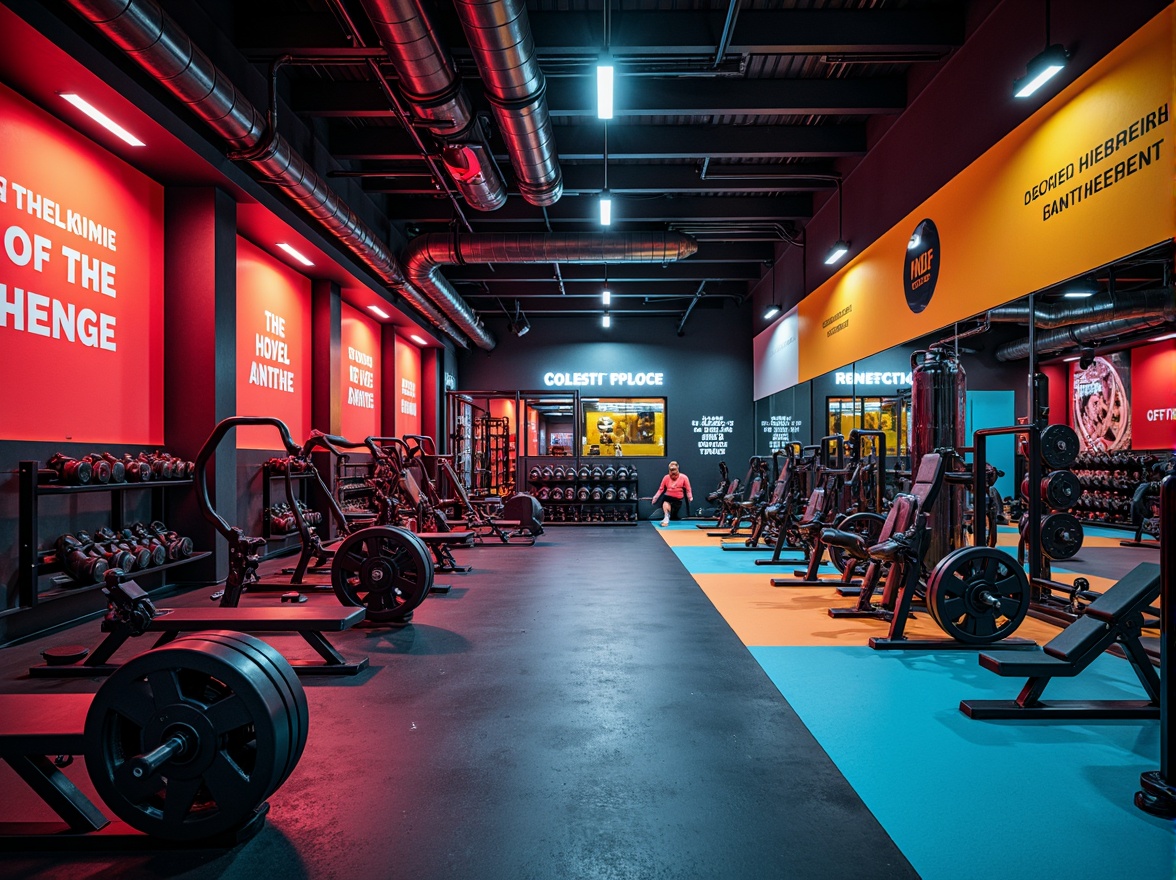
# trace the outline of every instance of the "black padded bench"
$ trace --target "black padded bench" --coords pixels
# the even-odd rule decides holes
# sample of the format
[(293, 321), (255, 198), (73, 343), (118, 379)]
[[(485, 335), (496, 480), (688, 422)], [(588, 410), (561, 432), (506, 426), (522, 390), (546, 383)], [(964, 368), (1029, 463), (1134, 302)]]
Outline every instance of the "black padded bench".
[(427, 532), (415, 532), (416, 536), (424, 542), (434, 556), (436, 570), (443, 572), (467, 572), (472, 571), (472, 566), (464, 566), (458, 565), (450, 549), (454, 547), (472, 547), (477, 533), (471, 529), (461, 531)]
[[(337, 652), (322, 633), (347, 631), (366, 617), (365, 608), (346, 606), (296, 606), (279, 608), (219, 607), (209, 610), (195, 608), (159, 609), (157, 615), (146, 624), (145, 632), (157, 632), (161, 635), (152, 647), (170, 642), (182, 633), (206, 630), (227, 630), (252, 633), (298, 632), (323, 659), (322, 664), (290, 659), (291, 665), (299, 675), (356, 675), (369, 665), (368, 657), (349, 661)], [(132, 635), (123, 628), (104, 620), (102, 630), (108, 634), (98, 647), (82, 661), (60, 665), (48, 664), (31, 667), (28, 674), (34, 677), (82, 677), (108, 675), (117, 667), (108, 660)]]
[[(1157, 563), (1141, 563), (1085, 609), (1085, 613), (1047, 643), (1040, 652), (996, 651), (979, 654), (981, 666), (1005, 677), (1027, 677), (1027, 682), (1015, 701), (971, 700), (961, 702), (960, 709), (971, 718), (1158, 718), (1160, 714), (1159, 697), (1159, 676), (1140, 640), (1144, 611), (1160, 596), (1161, 570)], [(1040, 696), (1052, 678), (1077, 676), (1096, 658), (1117, 641), (1148, 695), (1149, 700), (1089, 700), (1041, 701)]]

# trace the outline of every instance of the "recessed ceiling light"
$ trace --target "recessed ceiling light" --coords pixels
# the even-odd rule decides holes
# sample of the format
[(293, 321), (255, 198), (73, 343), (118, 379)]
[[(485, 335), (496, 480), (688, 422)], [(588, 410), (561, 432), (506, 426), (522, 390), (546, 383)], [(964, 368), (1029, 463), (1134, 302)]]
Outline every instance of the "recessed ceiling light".
[(368, 305), (368, 310), (382, 319), (387, 319), (391, 316), (376, 305)]
[(314, 263), (286, 242), (278, 242), (277, 246), (298, 262), (305, 266), (313, 266)]
[(145, 143), (118, 124), (77, 94), (73, 93), (58, 93), (62, 98), (88, 116), (129, 145), (136, 147), (145, 146)]
[(409, 338), (413, 341), (420, 345), (424, 346), (429, 345), (427, 341), (419, 336), (412, 333)]
[(1172, 339), (1176, 339), (1176, 333), (1172, 333), (1149, 340), (1154, 342), (1163, 341)]

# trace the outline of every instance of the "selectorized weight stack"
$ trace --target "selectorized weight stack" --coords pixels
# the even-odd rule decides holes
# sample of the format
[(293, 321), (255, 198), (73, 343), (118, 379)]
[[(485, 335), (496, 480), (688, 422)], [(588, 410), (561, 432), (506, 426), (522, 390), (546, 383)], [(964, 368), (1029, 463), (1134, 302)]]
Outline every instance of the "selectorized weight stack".
[[(93, 786), (109, 809), (130, 827), (150, 836), (174, 842), (217, 841), (230, 846), (257, 833), (269, 808), (266, 801), (291, 775), (305, 747), (309, 727), (307, 701), (302, 687), (287, 661), (266, 643), (239, 632), (211, 631), (191, 634), (134, 657), (115, 670), (92, 699), (84, 694), (0, 695), (0, 756), (65, 822), (71, 832), (97, 832), (111, 821), (61, 772), (70, 755), (83, 754)], [(12, 834), (21, 827), (6, 824), (0, 845), (30, 841)], [(42, 847), (49, 838), (57, 844), (80, 838), (55, 834), (36, 837)]]

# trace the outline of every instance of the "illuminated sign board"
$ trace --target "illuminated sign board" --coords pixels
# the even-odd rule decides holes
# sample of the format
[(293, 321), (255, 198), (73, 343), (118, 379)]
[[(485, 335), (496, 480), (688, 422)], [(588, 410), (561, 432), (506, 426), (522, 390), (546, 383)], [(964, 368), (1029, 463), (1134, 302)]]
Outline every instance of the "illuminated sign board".
[(621, 387), (660, 386), (664, 385), (664, 372), (546, 372), (543, 376), (543, 384), (548, 387)]
[(897, 371), (891, 372), (861, 372), (839, 371), (835, 374), (835, 385), (868, 385), (887, 386), (912, 385), (912, 373)]

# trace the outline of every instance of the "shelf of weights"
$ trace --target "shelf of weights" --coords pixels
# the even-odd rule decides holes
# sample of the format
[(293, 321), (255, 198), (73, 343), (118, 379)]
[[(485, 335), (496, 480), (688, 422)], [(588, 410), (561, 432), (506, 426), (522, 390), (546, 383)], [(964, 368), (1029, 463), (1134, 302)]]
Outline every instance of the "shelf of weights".
[(638, 521), (638, 475), (635, 468), (625, 465), (604, 467), (597, 465), (542, 465), (532, 467), (528, 473), (528, 491), (541, 502), (544, 512), (544, 525), (570, 526), (575, 525), (636, 525)]
[[(293, 523), (286, 531), (275, 527), (275, 507), (282, 504), (289, 505), (284, 486), (287, 474), (283, 468), (273, 463), (275, 458), (262, 463), (262, 536), (267, 542), (267, 549), (259, 558), (263, 561), (291, 553), (301, 547), (301, 534)], [(309, 501), (310, 490), (313, 485), (310, 472), (296, 472), (289, 474), (293, 484), (295, 500), (304, 506), (304, 513), (310, 512), (309, 526), (321, 526), (323, 519), (322, 513), (312, 506)], [(280, 483), (275, 496), (274, 482)], [(326, 541), (327, 535), (320, 535)]]
[(1110, 453), (1082, 453), (1072, 468), (1084, 490), (1073, 512), (1083, 523), (1130, 530), (1134, 530), (1132, 519), (1132, 500), (1139, 484), (1149, 481), (1151, 468), (1161, 459), (1157, 454), (1140, 451)]
[(374, 519), (378, 513), (374, 489), (370, 482), (373, 475), (373, 463), (369, 460), (357, 463), (349, 461), (349, 456), (345, 455), (336, 458), (335, 467), (334, 492), (336, 500), (348, 521), (361, 521)]
[[(126, 527), (126, 497), (128, 493), (150, 492), (148, 522), (163, 521), (167, 516), (166, 491), (193, 486), (193, 479), (155, 479), (138, 482), (96, 482), (79, 485), (60, 482), (56, 471), (42, 467), (39, 461), (20, 461), (18, 471), (19, 515), (19, 551), (14, 606), (0, 610), (0, 617), (28, 610), (55, 599), (101, 589), (104, 583), (81, 583), (67, 574), (55, 551), (41, 548), (42, 536), (40, 532), (41, 503), (50, 499), (106, 492), (109, 498), (107, 527), (117, 533)], [(124, 579), (145, 577), (208, 557), (210, 552), (195, 552), (186, 557), (170, 559), (163, 564), (129, 572)], [(152, 586), (155, 591), (167, 583)]]

